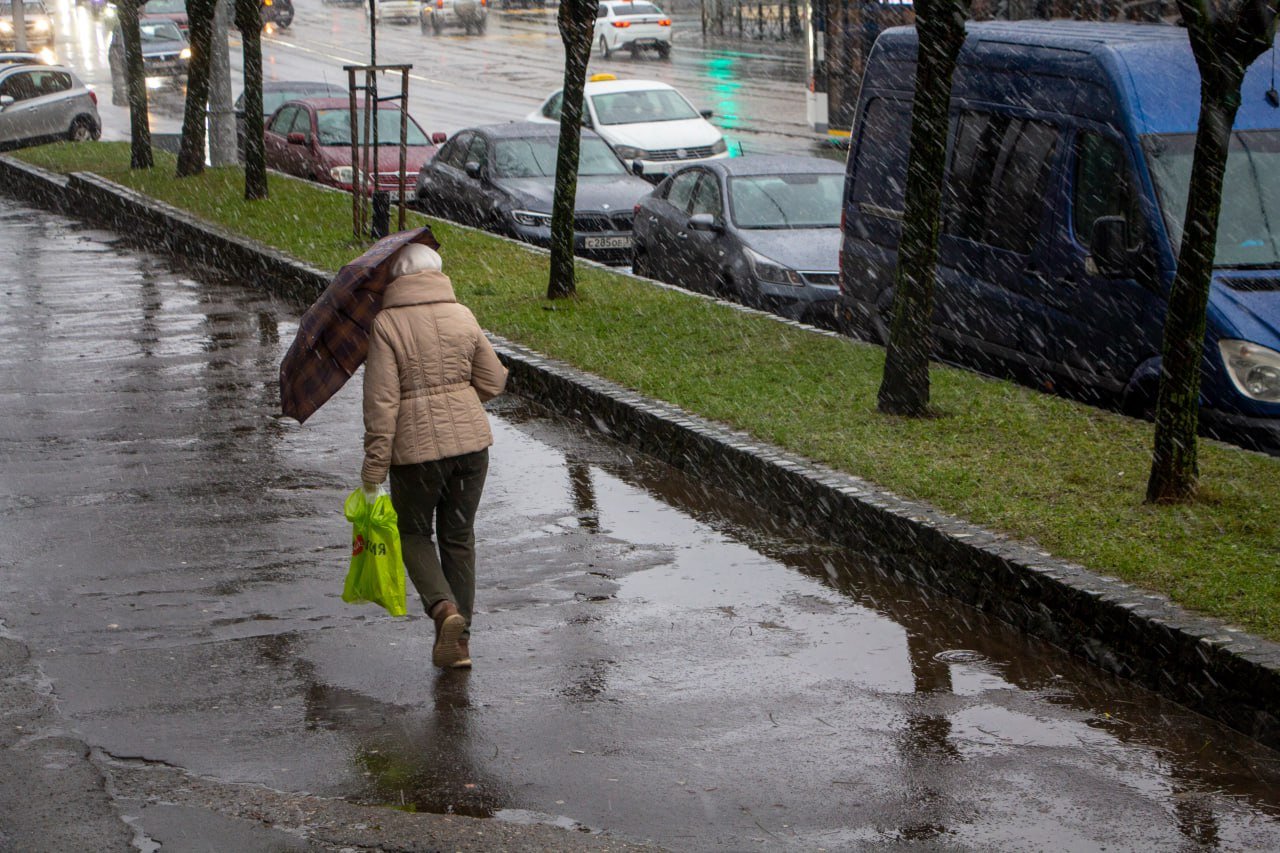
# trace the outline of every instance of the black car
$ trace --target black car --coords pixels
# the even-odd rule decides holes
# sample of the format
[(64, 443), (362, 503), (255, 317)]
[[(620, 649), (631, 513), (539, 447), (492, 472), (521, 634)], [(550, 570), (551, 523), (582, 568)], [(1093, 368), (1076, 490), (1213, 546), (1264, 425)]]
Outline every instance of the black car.
[[(148, 18), (140, 19), (139, 25), (144, 71), (148, 88), (154, 88), (167, 83), (176, 88), (185, 84), (191, 54), (187, 38), (174, 22), (166, 18)], [(113, 84), (113, 104), (124, 105), (127, 83), (123, 39), (120, 28), (116, 27), (112, 33), (108, 49), (108, 60)]]
[(837, 295), (843, 164), (820, 158), (788, 156), (751, 156), (709, 161), (674, 172), (636, 207), (633, 266), (634, 272), (698, 291), (731, 298), (797, 319), (829, 321)]
[[(550, 244), (550, 225), (559, 127), (555, 125), (519, 122), (470, 128), (455, 134), (419, 172), (416, 194), (418, 204), (424, 211), (546, 247)], [(579, 172), (575, 211), (575, 251), (578, 255), (608, 263), (626, 264), (631, 256), (633, 207), (653, 186), (629, 173), (605, 142), (593, 132), (582, 131)]]

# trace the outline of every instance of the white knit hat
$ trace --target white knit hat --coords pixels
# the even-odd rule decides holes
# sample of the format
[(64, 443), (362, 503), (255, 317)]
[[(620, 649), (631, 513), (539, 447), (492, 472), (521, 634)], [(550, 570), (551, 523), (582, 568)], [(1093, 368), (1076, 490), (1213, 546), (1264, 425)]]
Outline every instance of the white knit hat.
[(388, 270), (392, 279), (421, 272), (442, 270), (442, 260), (440, 255), (429, 247), (419, 243), (408, 243), (397, 252)]

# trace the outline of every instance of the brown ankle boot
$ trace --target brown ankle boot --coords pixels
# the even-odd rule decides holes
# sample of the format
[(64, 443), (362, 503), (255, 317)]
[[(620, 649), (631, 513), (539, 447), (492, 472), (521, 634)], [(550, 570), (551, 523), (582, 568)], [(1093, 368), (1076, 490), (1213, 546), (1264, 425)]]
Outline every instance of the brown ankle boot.
[(445, 668), (451, 667), (461, 659), (459, 646), (459, 642), (466, 627), (465, 619), (459, 614), (455, 605), (447, 600), (439, 603), (433, 608), (432, 617), (435, 624), (436, 637), (432, 653), (432, 661), (434, 666)]

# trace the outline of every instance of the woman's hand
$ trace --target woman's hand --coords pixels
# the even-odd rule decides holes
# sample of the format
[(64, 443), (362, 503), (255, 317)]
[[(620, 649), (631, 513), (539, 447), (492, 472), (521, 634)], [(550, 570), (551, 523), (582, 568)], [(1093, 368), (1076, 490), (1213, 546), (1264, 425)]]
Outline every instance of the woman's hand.
[(376, 484), (362, 483), (361, 488), (366, 501), (372, 505), (380, 495), (385, 494), (385, 490), (381, 484)]

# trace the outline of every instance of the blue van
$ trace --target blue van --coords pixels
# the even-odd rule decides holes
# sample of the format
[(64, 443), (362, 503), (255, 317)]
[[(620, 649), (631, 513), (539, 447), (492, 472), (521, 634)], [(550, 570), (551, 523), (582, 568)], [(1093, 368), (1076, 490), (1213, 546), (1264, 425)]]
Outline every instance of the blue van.
[[(1185, 212), (1199, 102), (1199, 77), (1185, 30), (1174, 26), (1072, 22), (1016, 22), (970, 24), (953, 83), (934, 328), (939, 356), (1143, 415), (1154, 409), (1166, 304)], [(1208, 435), (1275, 452), (1280, 448), (1280, 99), (1271, 90), (1275, 47), (1249, 69), (1230, 148), (1209, 307), (1203, 367), (1201, 425)], [(886, 342), (903, 205), (917, 39), (914, 28), (893, 28), (879, 36), (870, 57), (859, 98), (846, 174), (838, 319), (855, 332)]]

